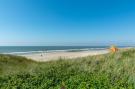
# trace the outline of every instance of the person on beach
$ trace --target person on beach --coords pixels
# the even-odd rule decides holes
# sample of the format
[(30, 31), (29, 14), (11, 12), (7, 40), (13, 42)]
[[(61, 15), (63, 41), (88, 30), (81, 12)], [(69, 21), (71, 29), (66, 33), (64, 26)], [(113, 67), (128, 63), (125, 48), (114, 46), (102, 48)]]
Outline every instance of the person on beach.
[(47, 51), (46, 49), (44, 52), (43, 50), (43, 54), (46, 55)]
[(42, 57), (43, 57), (44, 51), (42, 51), (41, 56)]
[(41, 52), (41, 58), (43, 56)]

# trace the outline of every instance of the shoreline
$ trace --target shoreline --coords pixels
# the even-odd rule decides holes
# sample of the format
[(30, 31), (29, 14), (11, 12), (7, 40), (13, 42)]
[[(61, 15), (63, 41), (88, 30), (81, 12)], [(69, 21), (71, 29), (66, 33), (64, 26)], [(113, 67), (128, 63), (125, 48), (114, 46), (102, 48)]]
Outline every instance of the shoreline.
[(40, 62), (44, 62), (48, 61), (57, 60), (60, 58), (66, 59), (65, 58), (71, 59), (74, 58), (83, 57), (97, 55), (105, 54), (109, 53), (109, 50), (107, 49), (103, 49), (105, 50), (91, 50), (85, 51), (71, 52), (58, 52), (44, 53), (39, 53), (29, 54), (19, 55), (25, 57), (32, 60)]

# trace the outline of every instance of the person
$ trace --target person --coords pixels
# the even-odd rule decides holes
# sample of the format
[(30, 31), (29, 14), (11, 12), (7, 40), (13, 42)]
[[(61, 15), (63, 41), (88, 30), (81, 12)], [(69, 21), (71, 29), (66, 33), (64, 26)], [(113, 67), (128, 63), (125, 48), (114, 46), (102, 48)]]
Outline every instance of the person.
[(46, 49), (44, 52), (43, 50), (43, 54), (46, 55), (47, 51)]
[(41, 58), (43, 56), (41, 52)]

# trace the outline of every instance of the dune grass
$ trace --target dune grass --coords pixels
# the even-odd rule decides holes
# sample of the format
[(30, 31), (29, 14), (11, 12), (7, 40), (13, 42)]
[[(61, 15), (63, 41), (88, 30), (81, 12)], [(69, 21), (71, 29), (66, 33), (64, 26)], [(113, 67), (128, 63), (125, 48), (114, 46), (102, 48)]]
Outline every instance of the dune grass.
[(37, 62), (21, 57), (14, 56), (8, 55), (0, 55), (0, 88), (3, 89), (135, 89), (135, 49), (131, 49), (127, 50), (122, 50), (116, 53), (111, 53), (103, 55), (85, 57), (81, 58), (77, 58), (73, 60), (66, 60), (60, 59), (56, 61), (42, 62)]

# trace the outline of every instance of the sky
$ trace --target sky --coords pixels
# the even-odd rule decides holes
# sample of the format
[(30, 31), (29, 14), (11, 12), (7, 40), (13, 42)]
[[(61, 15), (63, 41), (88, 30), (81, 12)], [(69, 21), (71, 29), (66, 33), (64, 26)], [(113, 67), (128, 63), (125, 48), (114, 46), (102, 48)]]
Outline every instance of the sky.
[(52, 46), (59, 45), (77, 45), (81, 46), (88, 45), (86, 46), (95, 45), (108, 45), (112, 44), (123, 45), (134, 45), (135, 43), (135, 0), (0, 0), (0, 45), (3, 46), (13, 46), (11, 45), (18, 46), (47, 46), (54, 45)]

